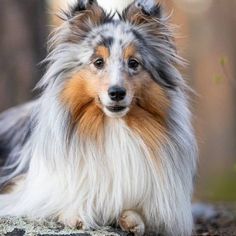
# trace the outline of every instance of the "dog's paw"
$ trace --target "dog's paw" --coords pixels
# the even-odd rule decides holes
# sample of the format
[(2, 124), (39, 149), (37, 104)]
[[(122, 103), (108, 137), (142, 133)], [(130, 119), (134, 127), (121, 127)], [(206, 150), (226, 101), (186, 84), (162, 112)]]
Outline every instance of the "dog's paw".
[(85, 230), (86, 228), (83, 222), (79, 216), (70, 217), (70, 218), (63, 216), (65, 215), (60, 215), (58, 218), (58, 222), (62, 224), (67, 227), (74, 229), (78, 229)]
[(135, 236), (143, 236), (145, 231), (145, 226), (143, 221), (140, 215), (136, 212), (131, 210), (127, 210), (122, 213), (119, 220), (119, 224), (122, 230), (128, 232), (134, 233)]

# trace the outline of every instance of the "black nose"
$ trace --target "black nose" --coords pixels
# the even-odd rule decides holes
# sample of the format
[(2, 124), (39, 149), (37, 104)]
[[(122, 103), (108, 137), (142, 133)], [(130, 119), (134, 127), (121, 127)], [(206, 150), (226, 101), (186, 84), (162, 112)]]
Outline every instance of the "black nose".
[(116, 101), (120, 101), (124, 99), (126, 95), (126, 89), (122, 87), (117, 86), (113, 86), (109, 88), (108, 92), (109, 96), (112, 99), (110, 100)]

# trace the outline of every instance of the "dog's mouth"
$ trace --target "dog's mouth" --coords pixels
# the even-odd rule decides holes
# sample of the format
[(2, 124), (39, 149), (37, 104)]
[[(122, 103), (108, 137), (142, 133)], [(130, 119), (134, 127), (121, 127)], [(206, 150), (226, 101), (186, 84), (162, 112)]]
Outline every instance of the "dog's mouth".
[(129, 105), (123, 104), (104, 104), (101, 100), (99, 96), (97, 99), (97, 103), (99, 107), (103, 110), (106, 115), (113, 118), (119, 118), (125, 116), (129, 111), (130, 110)]
[(106, 106), (106, 109), (110, 111), (110, 112), (114, 112), (115, 113), (124, 111), (127, 107), (123, 106), (120, 106), (116, 105), (114, 106)]

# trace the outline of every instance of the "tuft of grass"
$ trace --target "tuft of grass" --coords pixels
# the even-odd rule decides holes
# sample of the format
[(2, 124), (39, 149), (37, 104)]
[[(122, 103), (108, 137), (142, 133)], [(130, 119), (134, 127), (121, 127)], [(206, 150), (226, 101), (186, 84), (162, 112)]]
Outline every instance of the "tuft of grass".
[(217, 83), (217, 84), (222, 82), (224, 79), (224, 77), (220, 75), (215, 75), (213, 78), (213, 82)]

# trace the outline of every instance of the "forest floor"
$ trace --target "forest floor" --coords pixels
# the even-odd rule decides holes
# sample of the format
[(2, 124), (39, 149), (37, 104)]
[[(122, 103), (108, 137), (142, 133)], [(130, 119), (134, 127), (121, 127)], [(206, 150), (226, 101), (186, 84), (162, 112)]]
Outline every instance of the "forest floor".
[[(58, 235), (65, 236), (129, 236), (133, 235), (123, 232), (118, 229), (105, 228), (98, 231), (85, 231), (72, 230), (65, 227), (59, 224), (53, 222), (43, 221), (39, 222), (31, 221), (27, 219), (23, 218), (0, 218), (0, 236), (60, 236)], [(192, 236), (236, 236), (236, 205), (232, 205), (224, 204), (215, 206), (211, 205), (201, 205), (206, 208), (205, 215), (198, 214), (199, 216), (195, 223), (196, 223), (195, 227), (196, 231)]]
[(195, 225), (196, 232), (193, 236), (236, 236), (236, 203), (235, 205), (229, 204), (223, 204), (215, 206), (211, 208), (214, 209), (214, 214), (212, 214), (208, 217), (200, 217), (196, 220)]

